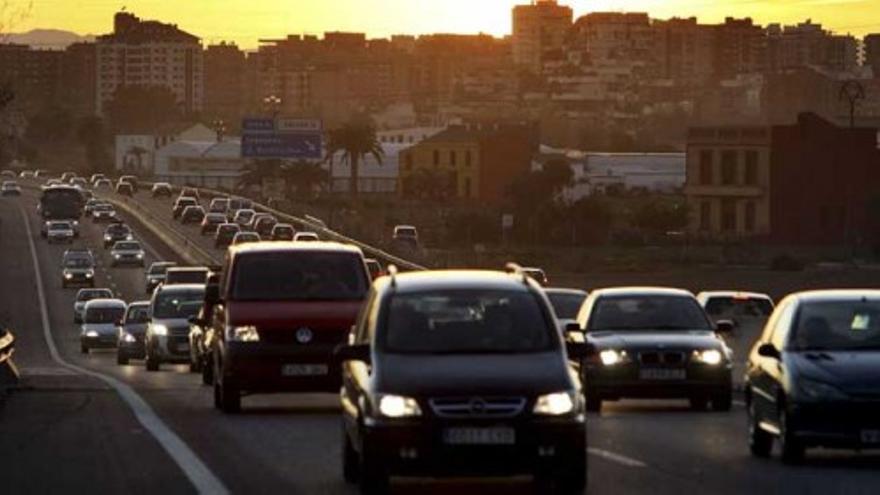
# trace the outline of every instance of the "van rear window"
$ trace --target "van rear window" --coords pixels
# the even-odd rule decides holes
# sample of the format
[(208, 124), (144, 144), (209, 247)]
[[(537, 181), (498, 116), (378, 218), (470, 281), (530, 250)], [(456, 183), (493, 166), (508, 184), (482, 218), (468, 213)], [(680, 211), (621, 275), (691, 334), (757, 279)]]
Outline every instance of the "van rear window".
[(354, 253), (318, 252), (309, 252), (292, 252), (258, 253), (250, 255), (242, 255), (237, 259), (230, 289), (230, 299), (240, 301), (273, 301), (284, 300), (327, 301), (362, 300), (369, 286), (361, 257)]

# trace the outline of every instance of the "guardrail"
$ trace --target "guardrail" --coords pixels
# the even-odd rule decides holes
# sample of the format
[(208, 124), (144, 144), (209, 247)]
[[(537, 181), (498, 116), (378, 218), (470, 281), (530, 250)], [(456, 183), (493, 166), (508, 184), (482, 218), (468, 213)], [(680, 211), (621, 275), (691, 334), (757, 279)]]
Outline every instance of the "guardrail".
[(14, 352), (14, 347), (15, 339), (12, 333), (7, 330), (0, 330), (0, 393), (18, 384), (20, 376), (17, 368), (12, 360), (12, 356)]

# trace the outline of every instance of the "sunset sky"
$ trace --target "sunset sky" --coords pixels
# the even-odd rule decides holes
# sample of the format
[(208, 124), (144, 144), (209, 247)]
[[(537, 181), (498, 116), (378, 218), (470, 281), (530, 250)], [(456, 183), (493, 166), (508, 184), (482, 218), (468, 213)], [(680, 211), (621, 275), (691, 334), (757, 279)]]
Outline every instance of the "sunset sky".
[[(399, 33), (417, 34), (439, 32), (508, 34), (510, 30), (510, 8), (527, 0), (151, 0), (34, 0), (30, 15), (13, 29), (19, 32), (35, 28), (53, 28), (69, 30), (82, 34), (101, 34), (112, 30), (112, 14), (124, 6), (141, 17), (176, 23), (182, 28), (203, 38), (206, 43), (232, 39), (245, 47), (255, 47), (259, 38), (281, 37), (289, 33), (319, 33), (331, 30), (360, 31), (376, 37)], [(561, 0), (581, 15), (593, 11), (646, 11), (657, 18), (697, 16), (704, 22), (715, 22), (727, 16), (750, 16), (762, 23), (773, 22), (794, 23), (809, 18), (837, 31), (860, 35), (880, 30), (880, 0)], [(0, 0), (14, 6), (26, 4), (31, 0)]]

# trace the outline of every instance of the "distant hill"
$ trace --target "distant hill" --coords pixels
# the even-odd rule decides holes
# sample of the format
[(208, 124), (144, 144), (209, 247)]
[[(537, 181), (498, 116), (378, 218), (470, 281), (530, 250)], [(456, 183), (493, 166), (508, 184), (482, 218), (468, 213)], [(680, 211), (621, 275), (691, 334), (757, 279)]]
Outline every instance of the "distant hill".
[(67, 31), (51, 29), (36, 29), (23, 33), (15, 33), (9, 34), (7, 39), (3, 40), (5, 42), (31, 45), (33, 48), (48, 49), (63, 49), (73, 43), (87, 41), (94, 41), (95, 37), (92, 35), (81, 35)]

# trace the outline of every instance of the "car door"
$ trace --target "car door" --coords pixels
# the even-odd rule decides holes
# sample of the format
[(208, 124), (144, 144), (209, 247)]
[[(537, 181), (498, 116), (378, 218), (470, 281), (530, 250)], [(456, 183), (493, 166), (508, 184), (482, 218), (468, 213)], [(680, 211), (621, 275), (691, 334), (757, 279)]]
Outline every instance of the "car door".
[(778, 311), (768, 323), (768, 331), (754, 348), (750, 357), (749, 369), (750, 385), (756, 412), (763, 421), (768, 421), (775, 425), (779, 413), (778, 400), (783, 390), (783, 384), (785, 369), (781, 359), (759, 355), (757, 349), (764, 344), (772, 344), (781, 354), (784, 349), (796, 306), (796, 300), (788, 300), (783, 302)]

